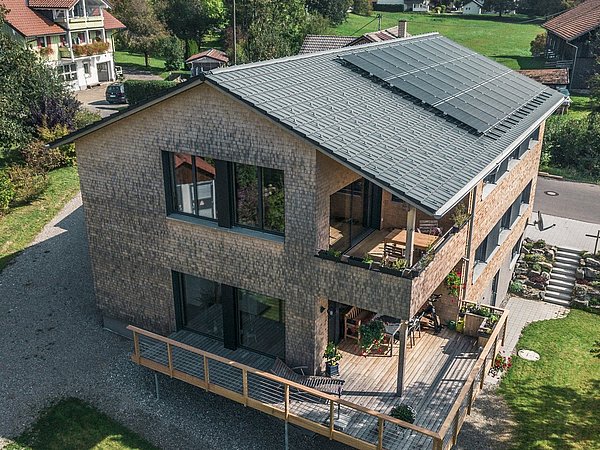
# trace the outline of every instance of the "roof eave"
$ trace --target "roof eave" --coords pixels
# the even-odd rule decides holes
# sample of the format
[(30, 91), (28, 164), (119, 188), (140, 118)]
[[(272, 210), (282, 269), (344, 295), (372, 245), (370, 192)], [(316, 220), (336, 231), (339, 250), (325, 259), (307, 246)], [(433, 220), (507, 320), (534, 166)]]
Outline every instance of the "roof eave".
[(564, 103), (564, 99), (561, 99), (555, 104), (516, 139), (491, 163), (487, 166), (475, 177), (457, 193), (433, 214), (436, 219), (440, 219), (445, 215), (466, 195), (498, 164), (513, 151), (515, 145), (521, 142), (546, 120), (550, 116)]
[(120, 112), (107, 117), (97, 122), (95, 122), (79, 130), (73, 132), (46, 145), (50, 148), (54, 148), (59, 146), (73, 143), (77, 140), (104, 127), (112, 124), (148, 108), (162, 101), (184, 92), (203, 83), (205, 77), (199, 76), (172, 88), (163, 94), (159, 95), (133, 107), (130, 107)]

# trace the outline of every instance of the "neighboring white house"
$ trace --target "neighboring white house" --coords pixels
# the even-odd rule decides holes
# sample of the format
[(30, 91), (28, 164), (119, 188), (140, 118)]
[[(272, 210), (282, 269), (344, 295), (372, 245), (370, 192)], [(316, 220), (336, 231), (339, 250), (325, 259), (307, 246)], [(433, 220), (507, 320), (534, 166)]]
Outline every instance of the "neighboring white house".
[(377, 0), (375, 4), (382, 5), (393, 5), (404, 6), (404, 11), (424, 12), (428, 12), (429, 8), (430, 0)]
[(0, 0), (9, 10), (2, 31), (7, 33), (38, 54), (41, 59), (58, 70), (59, 75), (68, 86), (74, 90), (83, 89), (104, 82), (115, 80), (112, 33), (126, 27), (106, 10), (107, 4), (101, 0), (27, 0)]
[(478, 15), (482, 14), (483, 6), (483, 1), (477, 0), (472, 0), (464, 5), (462, 9), (463, 14), (466, 15)]

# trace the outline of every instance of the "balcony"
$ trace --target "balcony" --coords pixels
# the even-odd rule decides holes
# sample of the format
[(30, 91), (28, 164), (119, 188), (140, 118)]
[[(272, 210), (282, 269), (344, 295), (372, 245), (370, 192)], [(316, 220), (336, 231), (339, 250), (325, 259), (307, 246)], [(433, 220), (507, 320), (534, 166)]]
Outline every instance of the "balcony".
[[(363, 356), (354, 342), (341, 341), (340, 377), (346, 381), (340, 396), (330, 395), (269, 373), (274, 359), (240, 349), (234, 351), (223, 348), (222, 342), (187, 331), (179, 331), (168, 338), (131, 326), (134, 342), (133, 362), (253, 408), (334, 440), (359, 448), (370, 449), (451, 449), (455, 444), (460, 430), (480, 390), (491, 363), (503, 342), (508, 311), (492, 308), (498, 319), (482, 349), (474, 337), (446, 329), (437, 334), (424, 329), (402, 353), (394, 342), (394, 354), (389, 356)], [(401, 402), (410, 405), (417, 411), (414, 424), (390, 417), (391, 408)], [(396, 396), (398, 368), (403, 366), (405, 388), (402, 397)]]

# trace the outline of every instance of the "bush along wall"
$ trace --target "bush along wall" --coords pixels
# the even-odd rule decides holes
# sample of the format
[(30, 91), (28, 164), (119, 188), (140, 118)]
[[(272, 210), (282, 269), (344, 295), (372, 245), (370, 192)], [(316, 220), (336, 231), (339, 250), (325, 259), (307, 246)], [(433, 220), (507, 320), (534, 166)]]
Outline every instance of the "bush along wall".
[(572, 293), (572, 302), (571, 306), (575, 307), (599, 314), (600, 314), (600, 252), (593, 254), (586, 252), (582, 252), (580, 260), (580, 266), (577, 270), (576, 275), (576, 284)]
[(125, 94), (127, 100), (130, 106), (136, 105), (159, 95), (163, 93), (167, 90), (176, 86), (177, 83), (169, 81), (157, 80), (129, 80), (124, 82)]

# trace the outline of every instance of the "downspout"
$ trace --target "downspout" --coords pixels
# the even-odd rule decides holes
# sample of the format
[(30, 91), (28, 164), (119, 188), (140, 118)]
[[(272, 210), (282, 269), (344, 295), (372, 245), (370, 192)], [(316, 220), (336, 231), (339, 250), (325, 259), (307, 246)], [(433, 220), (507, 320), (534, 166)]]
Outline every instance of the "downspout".
[(472, 244), (472, 240), (474, 224), (475, 210), (477, 194), (477, 184), (472, 191), (471, 206), (471, 219), (470, 217), (468, 236), (466, 252), (466, 263), (464, 271), (465, 288), (463, 290), (462, 300), (465, 300), (469, 274), (469, 268), (472, 262), (470, 257), (471, 255)]
[(565, 41), (567, 44), (574, 48), (575, 48), (575, 55), (573, 61), (573, 65), (571, 70), (572, 74), (569, 81), (569, 89), (571, 88), (571, 84), (574, 78), (575, 72), (576, 62), (578, 55), (578, 47), (574, 45), (569, 42)]

